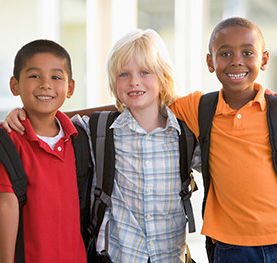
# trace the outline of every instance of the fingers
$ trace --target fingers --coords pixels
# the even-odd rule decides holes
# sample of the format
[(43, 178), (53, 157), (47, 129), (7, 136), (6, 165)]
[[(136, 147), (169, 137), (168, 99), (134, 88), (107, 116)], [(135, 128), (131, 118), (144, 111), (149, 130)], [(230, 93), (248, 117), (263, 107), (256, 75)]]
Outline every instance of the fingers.
[(26, 119), (26, 113), (23, 109), (19, 108), (17, 109), (18, 115), (20, 120), (23, 121)]
[(265, 89), (265, 94), (276, 96), (277, 96), (277, 92), (274, 92), (269, 89)]
[(265, 94), (272, 95), (273, 95), (273, 92), (271, 90), (267, 89), (265, 89)]
[(10, 111), (3, 122), (2, 123), (3, 128), (9, 133), (11, 132), (11, 128), (12, 129), (22, 135), (24, 134), (24, 128), (20, 121), (20, 120), (23, 121), (26, 119), (26, 114), (24, 110), (18, 108)]

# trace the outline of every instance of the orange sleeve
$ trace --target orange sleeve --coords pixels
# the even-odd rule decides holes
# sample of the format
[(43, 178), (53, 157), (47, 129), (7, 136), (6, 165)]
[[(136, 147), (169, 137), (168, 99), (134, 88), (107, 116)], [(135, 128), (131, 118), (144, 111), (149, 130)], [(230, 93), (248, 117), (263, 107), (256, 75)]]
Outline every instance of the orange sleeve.
[(203, 95), (201, 92), (197, 91), (196, 92), (188, 94), (187, 96), (181, 97), (176, 100), (170, 107), (170, 108), (178, 119), (183, 120), (185, 121), (188, 126), (198, 139), (199, 134), (198, 121), (198, 109), (199, 101), (202, 95)]

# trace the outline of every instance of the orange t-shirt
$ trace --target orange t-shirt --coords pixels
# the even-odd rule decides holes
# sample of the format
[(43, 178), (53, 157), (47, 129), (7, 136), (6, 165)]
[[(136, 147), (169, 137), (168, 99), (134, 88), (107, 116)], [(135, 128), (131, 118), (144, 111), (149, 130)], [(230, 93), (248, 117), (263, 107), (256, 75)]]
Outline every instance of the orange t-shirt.
[[(272, 157), (266, 113), (267, 107), (262, 86), (255, 83), (258, 92), (254, 100), (249, 102), (239, 110), (232, 110), (223, 99), (222, 89), (219, 94), (219, 100), (212, 124), (210, 144), (209, 164), (211, 177), (210, 189), (208, 195), (202, 230), (202, 234), (225, 243), (248, 246), (277, 244), (277, 177), (273, 166)], [(179, 99), (170, 107), (177, 117), (184, 120), (197, 137), (199, 136), (198, 117), (198, 104), (202, 95), (199, 91)]]

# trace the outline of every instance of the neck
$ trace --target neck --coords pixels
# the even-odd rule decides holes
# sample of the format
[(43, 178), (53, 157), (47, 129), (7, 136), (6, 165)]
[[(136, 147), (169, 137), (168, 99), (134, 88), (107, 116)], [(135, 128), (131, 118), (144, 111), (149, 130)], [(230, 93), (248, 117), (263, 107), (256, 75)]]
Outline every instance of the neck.
[(142, 110), (138, 112), (139, 111), (132, 112), (131, 110), (131, 112), (133, 116), (141, 127), (148, 133), (159, 127), (160, 127), (164, 128), (166, 125), (166, 119), (161, 113), (158, 108), (156, 111), (146, 111)]
[(245, 90), (237, 92), (231, 91), (227, 91), (223, 89), (223, 93), (224, 99), (226, 102), (232, 109), (237, 110), (238, 110), (248, 103), (250, 101), (254, 99), (257, 93), (253, 88), (251, 90), (250, 88)]
[(37, 116), (33, 114), (29, 114), (28, 117), (32, 126), (33, 129), (36, 134), (41, 136), (52, 137), (56, 136), (59, 132), (59, 126), (56, 122), (55, 119), (55, 115), (51, 115)]

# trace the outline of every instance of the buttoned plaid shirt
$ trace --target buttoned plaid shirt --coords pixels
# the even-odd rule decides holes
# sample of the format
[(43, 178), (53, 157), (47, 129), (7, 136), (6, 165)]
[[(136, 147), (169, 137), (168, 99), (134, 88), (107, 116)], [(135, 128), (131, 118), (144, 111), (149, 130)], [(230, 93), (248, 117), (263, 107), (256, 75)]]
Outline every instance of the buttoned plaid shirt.
[[(108, 252), (114, 263), (147, 263), (148, 257), (154, 263), (184, 262), (184, 256), (186, 229), (186, 222), (183, 207), (179, 193), (181, 189), (179, 154), (179, 139), (180, 127), (173, 113), (166, 107), (163, 113), (167, 118), (166, 128), (157, 128), (149, 133), (140, 127), (127, 108), (111, 125), (114, 130), (115, 155), (116, 161), (114, 186), (111, 198), (112, 202), (111, 208), (106, 210), (103, 222), (97, 239), (97, 251), (105, 249), (105, 231), (106, 223), (109, 219), (109, 229)], [(82, 119), (88, 124), (88, 118)]]

